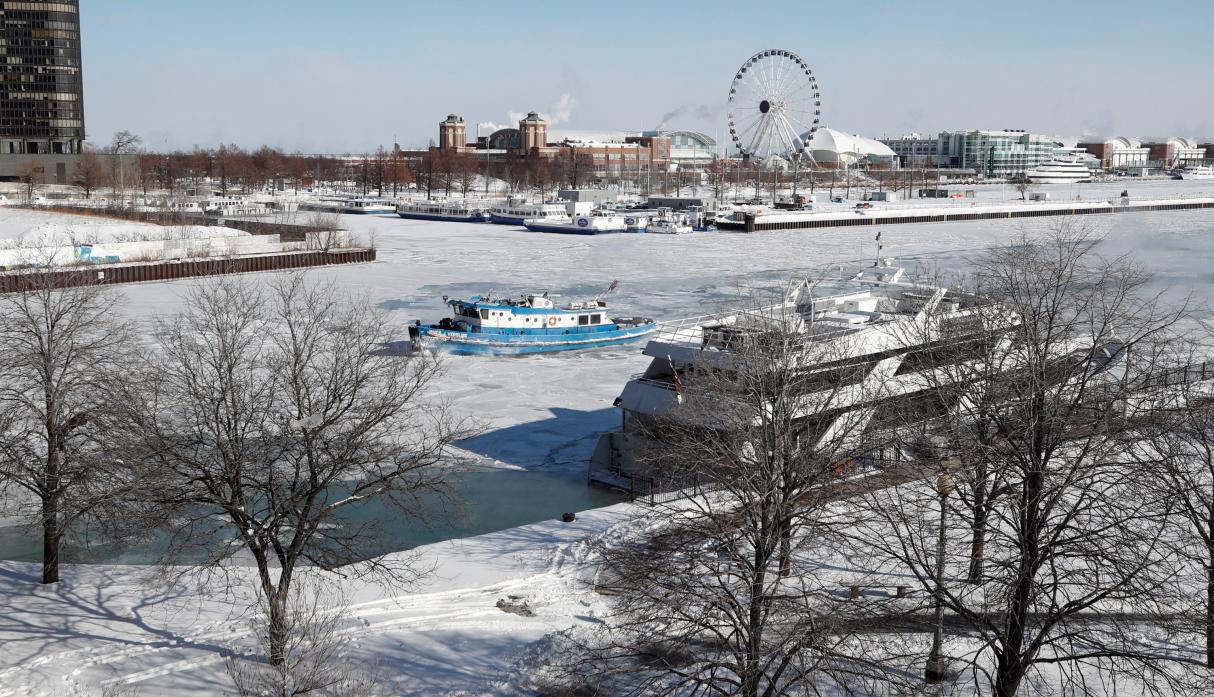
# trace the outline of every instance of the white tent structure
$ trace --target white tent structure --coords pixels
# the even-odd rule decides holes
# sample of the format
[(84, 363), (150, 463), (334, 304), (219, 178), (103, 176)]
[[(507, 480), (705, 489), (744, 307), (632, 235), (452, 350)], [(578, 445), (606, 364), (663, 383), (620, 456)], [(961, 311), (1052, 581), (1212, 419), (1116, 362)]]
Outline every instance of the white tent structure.
[(820, 127), (809, 140), (807, 150), (817, 163), (850, 166), (859, 164), (883, 161), (892, 163), (896, 154), (885, 144), (875, 140), (825, 127)]

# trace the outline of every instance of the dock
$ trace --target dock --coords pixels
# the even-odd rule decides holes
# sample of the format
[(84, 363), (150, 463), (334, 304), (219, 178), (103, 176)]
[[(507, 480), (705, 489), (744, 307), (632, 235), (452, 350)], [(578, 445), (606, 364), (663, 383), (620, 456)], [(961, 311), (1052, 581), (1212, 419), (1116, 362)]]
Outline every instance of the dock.
[(759, 213), (743, 213), (740, 220), (721, 220), (716, 224), (720, 230), (743, 232), (923, 223), (962, 222), (1056, 216), (1085, 215), (1105, 215), (1140, 212), (1214, 209), (1214, 198), (1162, 199), (1134, 200), (1122, 198), (1105, 201), (1086, 201), (1030, 202), (1000, 205), (937, 207), (910, 207), (895, 209), (872, 208), (857, 211), (821, 212), (775, 211)]

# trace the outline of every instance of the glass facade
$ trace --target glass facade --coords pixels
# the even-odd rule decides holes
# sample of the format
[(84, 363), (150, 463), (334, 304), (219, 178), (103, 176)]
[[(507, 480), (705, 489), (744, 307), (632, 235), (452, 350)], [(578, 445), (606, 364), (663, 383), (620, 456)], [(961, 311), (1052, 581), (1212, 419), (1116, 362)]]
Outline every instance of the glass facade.
[(78, 0), (18, 1), (0, 0), (0, 154), (64, 154), (79, 153), (85, 136)]
[(972, 169), (978, 175), (987, 177), (1004, 178), (1020, 175), (1053, 158), (1057, 143), (1047, 136), (1019, 131), (969, 131), (965, 132), (944, 132), (940, 134), (938, 148), (939, 158), (951, 168)]

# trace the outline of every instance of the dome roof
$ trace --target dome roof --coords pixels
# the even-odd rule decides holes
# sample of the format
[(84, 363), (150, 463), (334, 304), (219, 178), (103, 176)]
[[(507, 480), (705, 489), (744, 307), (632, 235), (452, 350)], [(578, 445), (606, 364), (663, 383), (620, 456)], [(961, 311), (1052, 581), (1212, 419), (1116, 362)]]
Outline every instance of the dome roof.
[(1195, 140), (1188, 138), (1176, 136), (1168, 139), (1166, 144), (1169, 146), (1184, 149), (1194, 149), (1199, 146)]
[[(819, 127), (805, 146), (816, 160), (828, 162), (854, 162), (864, 159), (879, 159), (895, 157), (895, 153), (886, 145), (876, 140), (846, 133), (825, 127)], [(800, 136), (803, 141), (809, 132), (805, 132)]]
[(1105, 140), (1105, 145), (1111, 150), (1134, 149), (1141, 148), (1141, 142), (1137, 139), (1121, 136), (1115, 136)]

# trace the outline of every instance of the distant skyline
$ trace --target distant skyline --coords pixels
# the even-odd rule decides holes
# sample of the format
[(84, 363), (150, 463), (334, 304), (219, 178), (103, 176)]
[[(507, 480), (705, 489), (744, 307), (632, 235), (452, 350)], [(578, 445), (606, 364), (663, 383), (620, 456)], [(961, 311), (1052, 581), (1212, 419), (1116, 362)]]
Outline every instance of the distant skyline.
[(81, 0), (88, 141), (101, 145), (122, 128), (135, 132), (153, 149), (265, 144), (307, 152), (364, 152), (381, 145), (422, 146), (437, 138), (437, 124), (450, 112), (466, 118), (468, 138), (514, 122), (531, 109), (551, 119), (550, 131), (645, 130), (660, 126), (702, 131), (720, 141), (725, 135), (725, 98), (736, 69), (757, 50), (782, 47), (801, 55), (814, 69), (822, 93), (824, 125), (875, 138), (953, 129), (1017, 128), (1056, 135), (1214, 136), (1214, 47), (1201, 33), (1214, 24), (1214, 3), (1194, 1), (942, 2), (726, 2), (662, 3), (621, 0), (612, 3), (502, 2), (425, 3), (408, 0), (366, 0), (342, 3), (318, 0), (212, 0), (204, 4), (154, 0)]

